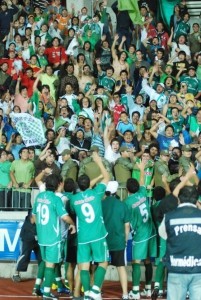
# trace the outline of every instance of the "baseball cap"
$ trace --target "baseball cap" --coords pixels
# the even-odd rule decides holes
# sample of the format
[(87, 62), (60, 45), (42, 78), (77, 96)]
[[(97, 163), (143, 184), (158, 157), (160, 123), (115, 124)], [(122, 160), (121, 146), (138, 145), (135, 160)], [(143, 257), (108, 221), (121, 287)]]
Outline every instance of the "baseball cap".
[(82, 118), (80, 117), (84, 118), (87, 118), (88, 117), (87, 113), (82, 111), (82, 112), (79, 113), (78, 118)]
[(195, 70), (195, 67), (193, 66), (189, 66), (188, 70), (192, 70), (191, 69)]
[(99, 147), (95, 145), (93, 145), (92, 147), (91, 145), (90, 151), (100, 152), (99, 151)]
[(188, 152), (192, 151), (191, 147), (189, 146), (191, 145), (183, 145), (182, 147), (182, 151), (187, 151)]
[(194, 95), (191, 93), (187, 93), (185, 96), (185, 101), (188, 102), (186, 101), (190, 101), (194, 102)]
[(119, 150), (120, 153), (126, 151), (130, 151), (130, 149), (129, 148), (125, 146), (121, 146)]
[(112, 194), (116, 193), (117, 190), (119, 185), (117, 181), (109, 181), (106, 188), (106, 192), (110, 192)]
[(57, 132), (61, 129), (68, 129), (64, 126), (60, 126), (57, 130)]
[(84, 129), (82, 127), (78, 127), (76, 130), (76, 132), (81, 131), (84, 133)]
[(71, 150), (69, 149), (65, 149), (65, 151), (64, 149), (60, 155), (62, 156), (69, 155), (71, 154)]
[(159, 85), (163, 87), (164, 89), (165, 87), (164, 83), (159, 82), (159, 83), (156, 84)]
[(170, 156), (169, 151), (167, 150), (163, 150), (159, 153), (161, 154), (159, 155)]

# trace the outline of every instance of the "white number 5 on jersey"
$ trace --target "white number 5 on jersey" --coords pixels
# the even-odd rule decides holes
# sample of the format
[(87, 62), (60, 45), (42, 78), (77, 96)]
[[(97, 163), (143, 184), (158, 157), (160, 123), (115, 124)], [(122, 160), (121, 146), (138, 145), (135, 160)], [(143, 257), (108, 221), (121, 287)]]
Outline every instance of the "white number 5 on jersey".
[(146, 207), (146, 204), (144, 203), (139, 206), (139, 207), (142, 218), (143, 216), (143, 221), (145, 224), (148, 220), (148, 214), (149, 216), (148, 211)]
[(95, 217), (94, 211), (92, 206), (90, 206), (92, 205), (88, 203), (85, 203), (81, 206), (81, 210), (84, 216), (86, 217), (85, 220), (88, 223), (92, 223), (94, 221)]

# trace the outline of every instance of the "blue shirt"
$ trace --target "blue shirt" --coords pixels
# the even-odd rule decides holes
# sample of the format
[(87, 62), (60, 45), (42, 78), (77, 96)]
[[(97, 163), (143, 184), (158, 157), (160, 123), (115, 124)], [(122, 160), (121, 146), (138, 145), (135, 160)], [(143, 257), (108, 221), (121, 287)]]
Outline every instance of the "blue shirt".
[(159, 144), (160, 151), (163, 150), (168, 150), (171, 145), (171, 142), (174, 141), (178, 143), (179, 145), (179, 137), (180, 136), (176, 135), (172, 137), (167, 137), (163, 135), (159, 134), (158, 135), (157, 140)]

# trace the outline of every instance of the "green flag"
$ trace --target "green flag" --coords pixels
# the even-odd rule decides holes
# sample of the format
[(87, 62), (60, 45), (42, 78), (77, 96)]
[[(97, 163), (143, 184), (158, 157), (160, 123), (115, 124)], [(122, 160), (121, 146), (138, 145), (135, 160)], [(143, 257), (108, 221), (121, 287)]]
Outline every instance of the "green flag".
[(142, 25), (143, 23), (143, 21), (142, 21), (138, 5), (138, 1), (136, 0), (118, 0), (118, 7), (119, 11), (123, 11), (127, 10), (129, 14), (131, 21), (132, 19), (133, 24), (137, 24)]

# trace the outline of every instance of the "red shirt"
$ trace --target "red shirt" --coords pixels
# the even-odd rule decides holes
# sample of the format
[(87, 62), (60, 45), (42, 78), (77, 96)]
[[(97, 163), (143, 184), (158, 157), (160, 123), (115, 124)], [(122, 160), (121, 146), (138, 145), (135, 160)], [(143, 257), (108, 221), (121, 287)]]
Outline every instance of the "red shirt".
[(61, 63), (62, 60), (65, 60), (66, 63), (68, 61), (68, 57), (65, 52), (66, 51), (64, 47), (60, 46), (56, 48), (54, 47), (48, 48), (46, 49), (44, 54), (47, 56), (48, 62), (52, 64)]
[(21, 77), (21, 85), (26, 86), (29, 99), (32, 96), (33, 92), (33, 85), (35, 81), (35, 78), (33, 77), (29, 78), (31, 77), (29, 77), (25, 74), (24, 73)]
[(113, 115), (114, 123), (116, 126), (118, 122), (120, 117), (121, 112), (126, 111), (125, 106), (122, 104), (117, 104), (114, 106)]

